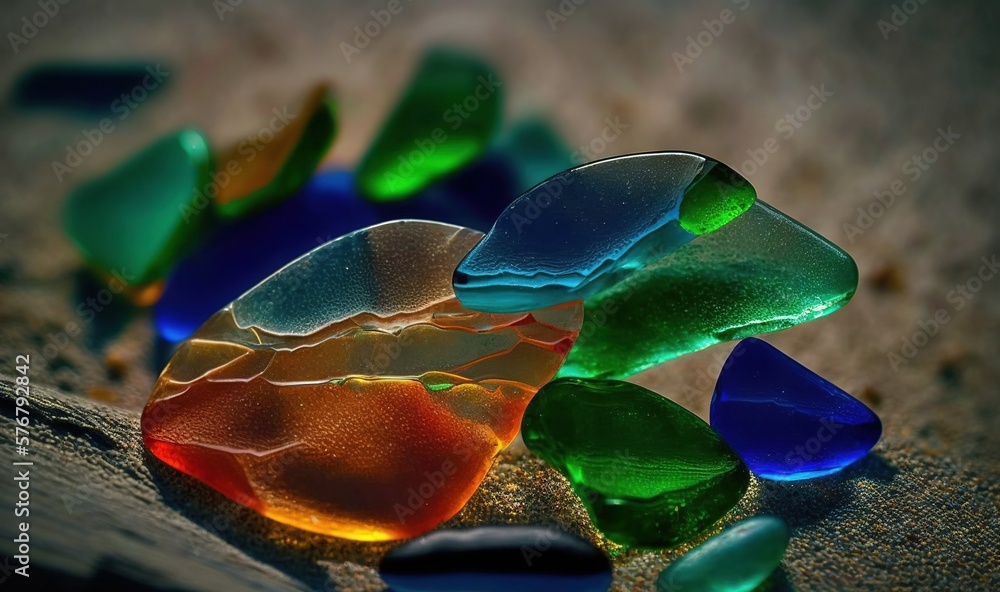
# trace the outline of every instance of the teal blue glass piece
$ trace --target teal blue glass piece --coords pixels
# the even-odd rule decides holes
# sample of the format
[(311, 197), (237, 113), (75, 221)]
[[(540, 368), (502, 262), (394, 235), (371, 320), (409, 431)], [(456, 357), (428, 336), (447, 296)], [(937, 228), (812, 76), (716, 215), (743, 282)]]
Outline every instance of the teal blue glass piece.
[(455, 294), (466, 308), (498, 313), (527, 311), (587, 298), (701, 235), (718, 229), (748, 209), (756, 199), (754, 189), (742, 176), (723, 164), (700, 155), (681, 152), (660, 152), (617, 157), (577, 167), (551, 178), (524, 193), (505, 210), (486, 237), (461, 262), (454, 275)]
[(552, 127), (541, 116), (532, 116), (515, 123), (503, 132), (497, 142), (497, 150), (510, 160), (517, 174), (518, 180), (518, 193), (525, 191), (547, 179), (576, 165), (570, 150)]
[(726, 529), (673, 562), (659, 576), (657, 582), (657, 592), (748, 592), (758, 587), (778, 567), (790, 540), (789, 528), (779, 517), (763, 516), (748, 519)]

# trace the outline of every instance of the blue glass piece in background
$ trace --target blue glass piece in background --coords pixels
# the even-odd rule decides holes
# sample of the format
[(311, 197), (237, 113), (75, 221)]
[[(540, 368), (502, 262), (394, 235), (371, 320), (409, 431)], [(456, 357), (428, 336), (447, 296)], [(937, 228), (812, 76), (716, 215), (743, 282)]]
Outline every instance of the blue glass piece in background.
[(549, 592), (563, 590), (578, 592), (606, 592), (611, 585), (612, 575), (610, 562), (604, 554), (587, 541), (553, 526), (523, 525), (501, 525), (459, 529), (446, 529), (435, 531), (404, 543), (389, 552), (380, 562), (379, 573), (394, 592), (509, 592)]
[(319, 171), (302, 190), (272, 208), (233, 222), (217, 230), (195, 254), (180, 262), (168, 280), (166, 289), (155, 309), (155, 323), (158, 331), (165, 339), (176, 342), (186, 338), (213, 314), (289, 262), (312, 249), (351, 231), (377, 223), (377, 217), (371, 204), (360, 199), (354, 191), (351, 172), (342, 170)]
[(115, 121), (126, 116), (152, 93), (160, 89), (169, 81), (170, 71), (161, 65), (153, 63), (50, 63), (33, 67), (22, 73), (12, 91), (14, 103), (24, 108), (38, 108), (59, 109), (81, 113), (90, 116), (110, 117)]
[(747, 338), (740, 342), (727, 359), (717, 382), (710, 409), (710, 424), (743, 459), (754, 473), (763, 478), (777, 480), (800, 480), (834, 473), (865, 456), (881, 437), (881, 423), (878, 417), (861, 402), (765, 342), (755, 338)]

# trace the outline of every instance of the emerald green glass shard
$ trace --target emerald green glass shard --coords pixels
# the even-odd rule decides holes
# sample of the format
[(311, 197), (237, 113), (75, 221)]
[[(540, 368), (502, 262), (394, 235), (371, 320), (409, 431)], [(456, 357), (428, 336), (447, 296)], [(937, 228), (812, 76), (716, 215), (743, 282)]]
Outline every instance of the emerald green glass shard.
[(727, 224), (698, 238), (614, 285), (586, 299), (584, 327), (558, 376), (624, 378), (673, 358), (723, 342), (783, 329), (830, 314), (848, 302), (858, 286), (858, 269), (853, 259), (843, 250), (780, 211), (758, 200), (744, 213)]
[(186, 129), (160, 139), (112, 171), (79, 185), (68, 198), (62, 215), (65, 230), (89, 265), (102, 274), (120, 276), (131, 286), (140, 286), (163, 277), (187, 248), (210, 214), (204, 210), (208, 203), (203, 193), (210, 180), (210, 155), (207, 140), (198, 130)]

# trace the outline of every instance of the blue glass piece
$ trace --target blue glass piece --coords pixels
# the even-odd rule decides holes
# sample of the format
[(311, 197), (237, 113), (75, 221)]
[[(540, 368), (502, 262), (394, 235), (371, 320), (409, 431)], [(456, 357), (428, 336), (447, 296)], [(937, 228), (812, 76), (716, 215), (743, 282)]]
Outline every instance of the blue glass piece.
[(861, 402), (765, 342), (755, 338), (747, 338), (740, 342), (727, 359), (717, 382), (710, 408), (710, 424), (744, 460), (752, 472), (763, 478), (777, 480), (800, 480), (834, 473), (866, 455), (881, 437), (881, 423), (878, 417)]
[(168, 280), (166, 290), (155, 308), (155, 324), (161, 336), (170, 341), (179, 341), (187, 337), (214, 313), (293, 259), (326, 242), (354, 230), (377, 223), (377, 217), (371, 204), (359, 198), (355, 192), (351, 173), (343, 170), (328, 170), (317, 173), (302, 190), (272, 208), (235, 221), (219, 229), (196, 253), (179, 263)]
[(525, 192), (503, 212), (487, 235), (460, 264), (454, 276), (455, 293), (466, 308), (489, 312), (521, 312), (587, 298), (689, 242), (696, 236), (716, 229), (747, 210), (756, 198), (750, 183), (726, 165), (694, 153), (662, 152), (617, 157), (573, 168), (549, 179)]
[(115, 116), (114, 120), (122, 119), (151, 93), (159, 89), (169, 80), (170, 72), (158, 64), (132, 63), (112, 63), (108, 64), (86, 63), (55, 63), (40, 65), (28, 70), (20, 76), (13, 90), (13, 101), (22, 107), (60, 109), (96, 116)]
[(517, 175), (512, 162), (503, 153), (489, 152), (469, 165), (444, 179), (438, 181), (407, 200), (401, 201), (380, 202), (375, 204), (381, 220), (386, 221), (398, 219), (417, 219), (434, 221), (466, 227), (485, 232), (490, 228), (500, 214), (511, 202), (517, 194)]
[(606, 556), (589, 543), (556, 527), (506, 525), (440, 530), (411, 540), (390, 551), (380, 563), (379, 574), (394, 592), (550, 592), (558, 590), (571, 590), (575, 592), (607, 592), (612, 582), (611, 565)]

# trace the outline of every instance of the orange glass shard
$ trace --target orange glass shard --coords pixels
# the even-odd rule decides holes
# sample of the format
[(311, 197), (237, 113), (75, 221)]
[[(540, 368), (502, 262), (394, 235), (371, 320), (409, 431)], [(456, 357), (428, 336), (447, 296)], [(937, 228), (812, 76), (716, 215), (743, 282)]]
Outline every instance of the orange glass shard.
[(323, 159), (337, 133), (336, 104), (327, 85), (317, 85), (297, 111), (289, 112), (287, 108), (276, 108), (265, 126), (256, 133), (239, 142), (218, 157), (214, 201), (216, 208), (222, 216), (232, 218), (260, 209), (283, 199), (303, 186)]
[(482, 235), (476, 231), (434, 222), (396, 221), (360, 230), (323, 245), (286, 266), (215, 315), (177, 350), (158, 380), (141, 418), (144, 444), (161, 460), (273, 519), (308, 530), (352, 539), (372, 541), (411, 537), (428, 531), (457, 513), (474, 492), (500, 450), (515, 437), (524, 409), (533, 394), (557, 373), (583, 322), (580, 301), (526, 313), (490, 314), (463, 309), (451, 290), (452, 271)]

